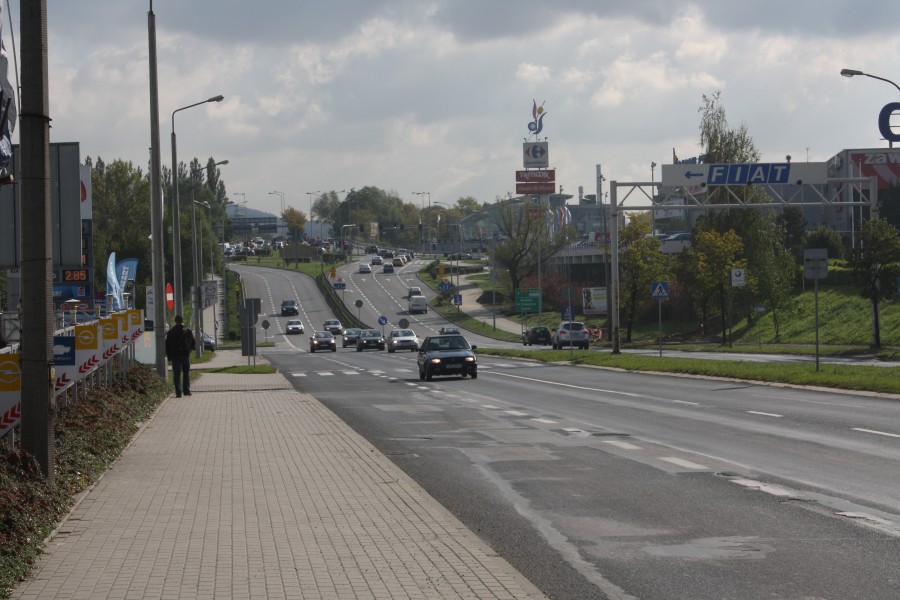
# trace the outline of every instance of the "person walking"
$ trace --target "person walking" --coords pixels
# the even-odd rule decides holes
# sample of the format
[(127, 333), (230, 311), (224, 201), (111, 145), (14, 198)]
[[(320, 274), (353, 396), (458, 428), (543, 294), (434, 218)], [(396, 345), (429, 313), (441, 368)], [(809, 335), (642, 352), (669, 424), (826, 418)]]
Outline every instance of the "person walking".
[(173, 376), (176, 393), (176, 397), (181, 397), (183, 392), (186, 396), (191, 396), (190, 385), (190, 354), (197, 346), (191, 330), (184, 327), (182, 315), (176, 315), (175, 320), (175, 326), (170, 329), (165, 338), (165, 349), (167, 357), (172, 363)]

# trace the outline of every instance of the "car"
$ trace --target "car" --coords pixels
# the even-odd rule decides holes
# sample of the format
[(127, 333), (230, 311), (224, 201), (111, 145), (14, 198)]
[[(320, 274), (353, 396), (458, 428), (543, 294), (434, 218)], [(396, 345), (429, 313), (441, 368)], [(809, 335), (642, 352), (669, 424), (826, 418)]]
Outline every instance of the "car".
[(380, 266), (384, 264), (383, 258), (378, 255), (376, 255), (371, 258), (370, 264), (374, 266)]
[(418, 339), (415, 333), (409, 329), (392, 330), (387, 340), (387, 348), (389, 353), (393, 353), (398, 350), (408, 350), (413, 352), (418, 350)]
[(304, 328), (301, 321), (298, 319), (292, 319), (287, 321), (285, 328), (285, 332), (287, 335), (296, 334), (304, 334)]
[(281, 316), (299, 316), (299, 304), (296, 300), (288, 299), (284, 299), (281, 304)]
[(428, 302), (425, 296), (420, 295), (418, 296), (410, 296), (408, 300), (408, 314), (423, 313), (428, 313)]
[(329, 319), (324, 322), (323, 326), (323, 330), (330, 332), (333, 335), (341, 335), (344, 329), (339, 319)]
[(344, 330), (342, 335), (343, 339), (342, 346), (344, 348), (351, 346), (355, 347), (357, 343), (359, 337), (362, 331), (360, 328), (349, 328)]
[(426, 337), (420, 346), (417, 358), (417, 363), (420, 379), (429, 381), (435, 376), (455, 376), (477, 378), (477, 359), (475, 353), (477, 346), (471, 345), (462, 335), (452, 334)]
[(202, 331), (202, 342), (204, 350), (213, 352), (217, 350), (217, 345), (215, 339), (211, 337), (208, 333)]
[(394, 273), (394, 267), (391, 263), (388, 263), (384, 264), (382, 272), (386, 274), (389, 273)]
[(400, 257), (396, 257), (392, 259), (392, 265), (395, 267), (402, 267), (404, 264), (404, 260)]
[(330, 349), (332, 352), (336, 352), (336, 341), (334, 335), (328, 331), (315, 331), (310, 338), (310, 353), (314, 353), (318, 350), (326, 350)]
[(358, 272), (361, 274), (369, 274), (373, 271), (372, 270), (370, 265), (366, 263), (360, 263), (358, 267)]
[(552, 335), (551, 344), (553, 349), (561, 349), (565, 346), (578, 347), (582, 349), (589, 349), (589, 335), (584, 323), (573, 321), (566, 321), (560, 323)]
[(456, 327), (443, 327), (439, 330), (439, 334), (442, 335), (456, 334), (458, 335), (460, 334), (460, 330)]
[(522, 334), (523, 340), (523, 345), (528, 346), (535, 344), (541, 344), (550, 345), (552, 342), (552, 333), (548, 327), (544, 326), (534, 326), (526, 329)]
[(408, 290), (408, 297), (410, 298), (414, 296), (419, 296), (423, 295), (422, 291), (420, 287), (409, 287)]
[(365, 250), (366, 254), (377, 254), (379, 250), (377, 246), (375, 245), (368, 245)]
[(379, 350), (385, 350), (385, 340), (380, 331), (376, 329), (363, 329), (357, 341), (357, 351), (361, 352), (366, 349), (375, 348)]

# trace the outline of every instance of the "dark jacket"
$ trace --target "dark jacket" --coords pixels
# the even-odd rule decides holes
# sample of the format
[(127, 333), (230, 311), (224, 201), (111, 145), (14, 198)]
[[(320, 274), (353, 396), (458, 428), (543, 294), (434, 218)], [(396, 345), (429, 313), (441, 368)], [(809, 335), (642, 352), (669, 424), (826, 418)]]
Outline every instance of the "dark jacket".
[(165, 352), (168, 359), (172, 359), (177, 356), (190, 356), (190, 348), (187, 347), (184, 341), (185, 337), (185, 328), (183, 324), (177, 324), (170, 329), (165, 338)]

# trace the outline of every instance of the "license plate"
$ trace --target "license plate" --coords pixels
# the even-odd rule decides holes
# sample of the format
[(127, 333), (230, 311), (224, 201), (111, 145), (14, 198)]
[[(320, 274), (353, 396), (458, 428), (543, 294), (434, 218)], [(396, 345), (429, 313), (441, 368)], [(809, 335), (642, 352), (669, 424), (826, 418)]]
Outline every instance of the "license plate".
[(445, 366), (448, 369), (460, 369), (462, 368), (462, 364), (449, 364)]

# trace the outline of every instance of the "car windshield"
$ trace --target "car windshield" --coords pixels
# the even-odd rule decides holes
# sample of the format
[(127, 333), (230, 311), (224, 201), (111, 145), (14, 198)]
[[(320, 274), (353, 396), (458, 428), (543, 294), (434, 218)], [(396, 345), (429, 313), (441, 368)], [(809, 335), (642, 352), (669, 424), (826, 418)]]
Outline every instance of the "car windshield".
[(531, 329), (533, 333), (546, 333), (549, 331), (547, 327), (535, 327)]
[(427, 348), (430, 351), (443, 351), (466, 350), (470, 348), (469, 344), (465, 338), (461, 336), (441, 336), (439, 337), (431, 338)]
[(364, 337), (380, 337), (381, 333), (377, 330), (367, 330), (361, 335)]
[(360, 331), (360, 329), (355, 328), (352, 328), (345, 330), (344, 334), (347, 335), (359, 335)]
[(565, 329), (575, 331), (579, 331), (584, 329), (583, 323), (575, 322), (565, 323), (561, 326), (561, 329)]
[(335, 320), (328, 320), (324, 322), (326, 326), (333, 326), (338, 325), (341, 323), (339, 321)]
[(318, 338), (332, 338), (332, 334), (329, 332), (316, 332), (315, 337)]
[(302, 323), (298, 320), (289, 320), (287, 324), (287, 325), (292, 326), (300, 325)]
[(409, 330), (399, 330), (391, 332), (392, 337), (414, 337), (415, 335), (413, 331)]

